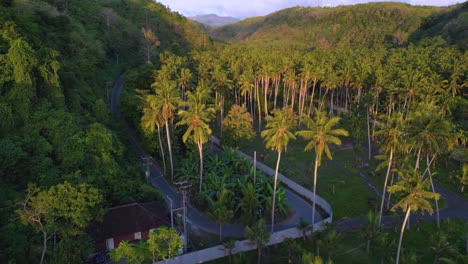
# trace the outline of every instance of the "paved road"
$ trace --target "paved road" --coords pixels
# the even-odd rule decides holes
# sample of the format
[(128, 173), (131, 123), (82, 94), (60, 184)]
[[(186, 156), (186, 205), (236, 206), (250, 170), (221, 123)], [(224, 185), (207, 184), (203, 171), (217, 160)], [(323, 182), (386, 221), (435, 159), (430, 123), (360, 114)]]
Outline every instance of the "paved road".
[[(287, 229), (292, 227), (296, 227), (299, 223), (300, 217), (311, 223), (311, 219), (312, 205), (300, 197), (286, 189), (285, 197), (286, 201), (292, 208), (293, 213), (292, 216), (280, 223), (275, 223), (275, 231)], [(135, 133), (126, 123), (119, 110), (118, 105), (124, 82), (122, 75), (116, 81), (113, 88), (111, 100), (111, 110), (116, 116), (121, 118), (123, 123), (126, 124), (128, 136), (132, 145), (135, 149), (142, 160), (148, 156), (138, 141)], [(169, 184), (163, 176), (161, 169), (155, 164), (151, 164), (150, 169), (150, 181), (153, 186), (165, 195), (173, 201), (173, 208), (178, 208), (182, 207), (181, 195)], [(208, 233), (218, 234), (219, 230), (219, 226), (213, 221), (203, 215), (193, 207), (189, 206), (187, 210), (188, 221), (192, 228), (198, 228)], [(223, 235), (227, 236), (236, 237), (244, 236), (244, 226), (237, 224), (226, 224), (223, 228)], [(314, 221), (318, 222), (321, 221), (322, 217), (317, 209), (317, 214)], [(270, 230), (267, 224), (267, 230)]]

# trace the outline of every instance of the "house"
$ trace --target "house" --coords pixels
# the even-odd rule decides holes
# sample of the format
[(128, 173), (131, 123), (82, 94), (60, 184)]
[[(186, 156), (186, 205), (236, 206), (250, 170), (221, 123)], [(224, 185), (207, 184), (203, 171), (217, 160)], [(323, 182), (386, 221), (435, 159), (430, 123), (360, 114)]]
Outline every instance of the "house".
[(169, 211), (157, 202), (151, 202), (149, 203), (136, 203), (110, 208), (105, 215), (102, 222), (91, 225), (88, 230), (92, 238), (94, 239), (96, 252), (101, 252), (117, 248), (121, 241), (137, 242), (139, 240), (148, 238), (148, 235), (150, 231), (163, 225), (170, 225)]

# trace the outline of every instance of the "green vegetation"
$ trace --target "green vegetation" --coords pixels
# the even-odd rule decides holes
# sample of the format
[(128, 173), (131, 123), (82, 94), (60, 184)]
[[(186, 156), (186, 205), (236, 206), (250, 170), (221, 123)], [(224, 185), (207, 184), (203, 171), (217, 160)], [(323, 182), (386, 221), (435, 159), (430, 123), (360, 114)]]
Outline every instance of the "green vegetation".
[(84, 231), (90, 222), (100, 220), (106, 208), (127, 203), (160, 200), (160, 194), (146, 184), (138, 158), (127, 147), (129, 143), (120, 123), (113, 119), (108, 108), (112, 84), (119, 74), (130, 68), (149, 63), (157, 63), (157, 55), (166, 50), (183, 54), (193, 48), (209, 44), (207, 36), (203, 34), (185, 18), (152, 1), (0, 1), (0, 235), (0, 262), (35, 263), (39, 262), (58, 263), (83, 263), (93, 248), (93, 242)]
[[(269, 236), (262, 227), (265, 219), (289, 216), (289, 209), (284, 199), (285, 193), (277, 181), (279, 171), (322, 196), (332, 204), (335, 220), (365, 215), (370, 209), (379, 214), (368, 214), (369, 225), (359, 234), (338, 232), (331, 227), (298, 246), (292, 241), (276, 254), (263, 254), (265, 263), (288, 259), (307, 262), (332, 261), (338, 263), (389, 262), (466, 261), (461, 254), (466, 232), (463, 225), (438, 220), (436, 225), (418, 224), (396, 242), (397, 232), (384, 232), (380, 226), (381, 218), (389, 219), (383, 207), (401, 208), (406, 215), (418, 211), (440, 213), (433, 181), (464, 195), (468, 168), (466, 123), (468, 58), (466, 50), (466, 3), (445, 8), (417, 7), (399, 3), (377, 3), (331, 8), (291, 8), (210, 31), (213, 37), (230, 43), (213, 43), (193, 22), (151, 0), (0, 1), (0, 262), (20, 262), (83, 263), (93, 244), (84, 229), (91, 221), (99, 221), (106, 208), (127, 203), (160, 199), (160, 194), (146, 183), (140, 163), (127, 137), (128, 128), (112, 116), (109, 109), (112, 84), (119, 75), (125, 73), (125, 85), (119, 109), (137, 133), (146, 149), (163, 168), (168, 181), (188, 180), (194, 188), (192, 200), (203, 213), (219, 225), (219, 239), (223, 240), (223, 225), (242, 219), (249, 239), (258, 246), (257, 262), (261, 262), (263, 250)], [(115, 260), (126, 257), (128, 262), (138, 263), (148, 259), (166, 259), (174, 255), (180, 244), (160, 246), (167, 230), (138, 245), (124, 243), (113, 253)], [(219, 157), (206, 148), (213, 130), (224, 144), (240, 148), (247, 153), (258, 152), (259, 160), (276, 169), (275, 177), (266, 177), (228, 148)], [(379, 200), (368, 187), (365, 175), (383, 192)], [(249, 261), (250, 253), (234, 256), (233, 260)], [(305, 231), (310, 228), (303, 223), (300, 228)], [(329, 160), (322, 159), (324, 151)]]
[(150, 259), (153, 263), (159, 260), (165, 261), (179, 254), (179, 250), (183, 248), (183, 243), (182, 239), (175, 229), (162, 226), (150, 232), (148, 239), (145, 241), (141, 241), (137, 244), (130, 244), (126, 241), (121, 242), (119, 246), (113, 251), (110, 254), (112, 261), (117, 262), (124, 258), (127, 264), (138, 264), (148, 262)]

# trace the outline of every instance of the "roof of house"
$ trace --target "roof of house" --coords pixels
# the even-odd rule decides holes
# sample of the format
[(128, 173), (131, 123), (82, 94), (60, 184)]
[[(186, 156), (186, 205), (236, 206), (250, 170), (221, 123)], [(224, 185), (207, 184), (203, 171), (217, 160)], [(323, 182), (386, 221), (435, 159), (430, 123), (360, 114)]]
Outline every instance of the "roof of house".
[(135, 233), (144, 231), (164, 225), (170, 225), (169, 213), (167, 209), (162, 206), (157, 202), (152, 202), (148, 203), (136, 203), (110, 208), (105, 215), (102, 222), (93, 224), (88, 228), (90, 235), (94, 238), (96, 242), (105, 240), (106, 239)]

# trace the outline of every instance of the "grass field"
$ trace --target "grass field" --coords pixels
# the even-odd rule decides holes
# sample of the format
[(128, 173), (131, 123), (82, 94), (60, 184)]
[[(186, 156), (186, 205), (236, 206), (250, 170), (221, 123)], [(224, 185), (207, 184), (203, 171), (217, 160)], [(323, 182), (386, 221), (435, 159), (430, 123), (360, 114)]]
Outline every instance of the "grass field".
[[(378, 198), (366, 185), (364, 180), (359, 175), (359, 171), (354, 164), (354, 154), (351, 148), (345, 143), (342, 148), (335, 148), (332, 152), (333, 160), (329, 160), (324, 156), (318, 171), (317, 188), (317, 194), (324, 198), (332, 205), (334, 213), (334, 219), (337, 220), (346, 217), (352, 217), (364, 215), (374, 206)], [(287, 152), (282, 155), (280, 166), (280, 172), (305, 187), (312, 190), (313, 184), (313, 176), (315, 155), (314, 151), (308, 152), (303, 151), (306, 141), (298, 139), (290, 142)], [(265, 149), (262, 139), (258, 137), (240, 147), (241, 150), (250, 155), (256, 150), (258, 160), (274, 168), (276, 164), (277, 156), (276, 152)]]

